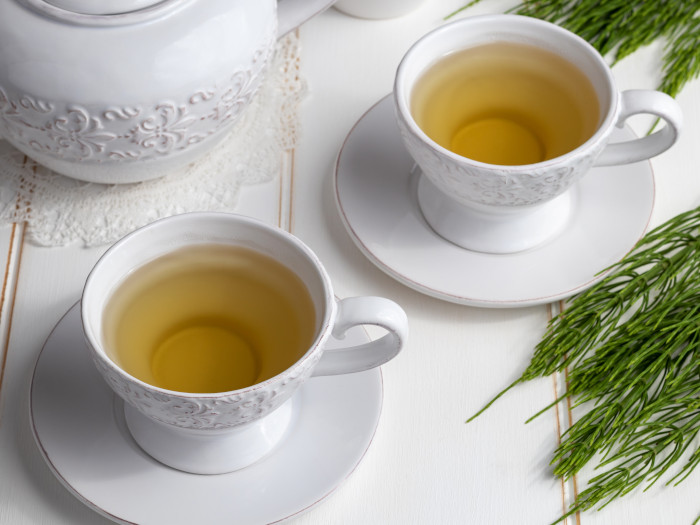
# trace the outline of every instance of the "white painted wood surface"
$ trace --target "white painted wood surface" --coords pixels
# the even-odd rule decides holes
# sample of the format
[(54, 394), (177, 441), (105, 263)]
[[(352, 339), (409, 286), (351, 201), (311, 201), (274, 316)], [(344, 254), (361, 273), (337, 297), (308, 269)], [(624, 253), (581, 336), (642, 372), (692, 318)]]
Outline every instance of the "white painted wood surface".
[[(551, 523), (584, 485), (588, 470), (571, 483), (562, 483), (551, 476), (548, 460), (571, 416), (565, 405), (551, 410), (527, 426), (523, 420), (552, 401), (563, 386), (564, 377), (547, 378), (516, 388), (471, 425), (463, 421), (502, 388), (515, 379), (526, 364), (551, 312), (550, 306), (508, 310), (487, 310), (448, 304), (403, 287), (374, 267), (355, 247), (340, 222), (331, 193), (333, 166), (338, 149), (353, 124), (372, 104), (391, 91), (394, 70), (406, 49), (421, 35), (442, 23), (443, 16), (462, 4), (463, 0), (426, 1), (420, 9), (400, 19), (375, 21), (355, 19), (331, 9), (301, 27), (302, 71), (310, 93), (300, 108), (302, 137), (299, 146), (286, 160), (284, 171), (276, 182), (245, 189), (236, 212), (253, 215), (292, 231), (313, 248), (327, 267), (339, 296), (371, 294), (393, 298), (407, 310), (411, 325), (410, 343), (402, 355), (384, 367), (385, 402), (379, 429), (363, 462), (334, 495), (294, 522), (302, 525)], [(27, 410), (29, 379), (38, 353), (54, 325), (79, 296), (86, 275), (105, 247), (90, 249), (75, 247), (47, 249), (29, 243), (22, 224), (0, 228), (0, 263), (5, 267), (0, 316), (0, 524), (96, 524), (108, 522), (76, 501), (51, 474), (32, 441)], [(656, 175), (657, 195), (652, 225), (700, 204), (700, 82), (693, 82), (678, 98), (687, 120), (683, 136), (673, 150), (651, 161)], [(569, 519), (568, 524), (690, 524), (700, 513), (700, 471), (675, 488), (659, 486), (646, 493), (637, 492), (597, 512), (583, 513)], [(613, 70), (621, 88), (654, 87), (659, 79), (660, 45), (654, 45), (617, 65)], [(465, 15), (502, 11), (515, 4), (505, 0), (484, 0)], [(631, 122), (639, 134), (644, 132), (649, 122), (642, 119)]]

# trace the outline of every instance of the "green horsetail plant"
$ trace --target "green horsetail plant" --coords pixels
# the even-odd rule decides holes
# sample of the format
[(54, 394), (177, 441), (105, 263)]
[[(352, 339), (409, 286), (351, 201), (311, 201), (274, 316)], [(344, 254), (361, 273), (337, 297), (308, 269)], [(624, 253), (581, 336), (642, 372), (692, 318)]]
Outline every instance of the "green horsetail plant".
[(665, 476), (667, 484), (680, 484), (700, 463), (700, 284), (700, 212), (700, 208), (679, 215), (645, 235), (628, 255), (611, 267), (603, 279), (571, 300), (567, 308), (551, 320), (527, 368), (519, 378), (467, 421), (473, 420), (504, 393), (522, 382), (560, 372), (569, 372), (566, 394), (532, 417), (538, 416), (569, 395), (574, 401), (574, 406), (583, 408), (584, 415), (565, 432), (552, 460), (555, 475), (568, 480), (590, 462), (596, 465), (596, 474), (570, 507), (555, 523), (574, 513), (595, 507), (599, 508), (641, 486), (647, 488)]

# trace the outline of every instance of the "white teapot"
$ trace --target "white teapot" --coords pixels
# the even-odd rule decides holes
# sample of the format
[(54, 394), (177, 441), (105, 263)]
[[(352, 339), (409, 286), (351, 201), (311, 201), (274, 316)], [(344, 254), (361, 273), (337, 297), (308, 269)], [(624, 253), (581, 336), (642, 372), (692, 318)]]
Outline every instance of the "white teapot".
[(278, 27), (276, 0), (1, 0), (0, 5), (0, 136), (31, 158), (57, 172), (81, 180), (103, 183), (128, 183), (157, 178), (182, 169), (215, 146), (236, 121), (259, 87), (279, 36), (320, 10), (318, 1), (282, 0)]

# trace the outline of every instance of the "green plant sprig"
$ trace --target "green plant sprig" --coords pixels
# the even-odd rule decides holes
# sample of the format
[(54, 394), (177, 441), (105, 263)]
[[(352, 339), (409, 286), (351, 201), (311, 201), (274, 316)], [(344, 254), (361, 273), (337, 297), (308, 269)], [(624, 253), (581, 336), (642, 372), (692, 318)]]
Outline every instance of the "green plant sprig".
[[(674, 98), (686, 84), (700, 74), (700, 17), (700, 0), (525, 0), (508, 12), (542, 19), (565, 27), (585, 39), (603, 55), (612, 57), (613, 64), (659, 39), (665, 40), (661, 82), (658, 88)], [(446, 17), (450, 18), (481, 1), (480, 0), (473, 0)]]
[(596, 474), (568, 510), (555, 523), (576, 512), (603, 506), (641, 486), (646, 489), (668, 474), (668, 484), (680, 484), (700, 463), (700, 332), (700, 212), (699, 208), (677, 216), (645, 235), (628, 255), (608, 269), (606, 277), (574, 298), (566, 309), (550, 321), (529, 365), (519, 378), (470, 419), (474, 419), (504, 393), (522, 382), (568, 370), (568, 385), (565, 394), (531, 418), (536, 417), (570, 395), (584, 413), (564, 434), (552, 460), (555, 475), (569, 479), (590, 462), (596, 463)]

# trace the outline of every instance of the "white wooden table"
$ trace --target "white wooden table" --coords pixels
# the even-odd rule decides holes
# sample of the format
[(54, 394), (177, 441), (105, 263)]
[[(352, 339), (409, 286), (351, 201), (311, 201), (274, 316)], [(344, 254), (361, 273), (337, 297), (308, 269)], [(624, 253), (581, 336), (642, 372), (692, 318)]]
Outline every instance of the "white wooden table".
[[(562, 387), (563, 377), (544, 378), (516, 388), (471, 425), (463, 421), (517, 376), (526, 365), (552, 311), (548, 305), (517, 309), (481, 309), (450, 304), (408, 289), (381, 272), (358, 251), (340, 221), (331, 192), (335, 156), (348, 131), (370, 106), (391, 91), (394, 71), (403, 53), (418, 37), (442, 23), (442, 17), (462, 4), (463, 0), (426, 1), (420, 9), (400, 19), (377, 21), (354, 19), (331, 9), (301, 26), (302, 72), (310, 90), (302, 106), (302, 139), (288, 158), (278, 181), (245, 189), (236, 212), (253, 215), (292, 231), (314, 249), (328, 268), (338, 296), (382, 295), (401, 303), (410, 317), (411, 339), (403, 354), (383, 368), (385, 396), (382, 418), (370, 449), (352, 476), (330, 497), (295, 522), (301, 524), (484, 524), (497, 523), (548, 524), (559, 516), (591, 472), (584, 472), (568, 484), (552, 477), (548, 463), (553, 450), (573, 415), (562, 405), (525, 426), (527, 417), (551, 402)], [(17, 224), (0, 229), (0, 260), (5, 267), (0, 307), (0, 523), (15, 525), (108, 523), (70, 495), (47, 468), (32, 439), (28, 413), (29, 380), (38, 355), (53, 326), (78, 298), (87, 273), (105, 248), (43, 248), (30, 243), (23, 224)], [(700, 82), (693, 82), (678, 97), (687, 122), (681, 140), (672, 150), (652, 160), (657, 190), (652, 226), (700, 203)], [(700, 513), (700, 472), (696, 472), (677, 488), (655, 487), (645, 493), (636, 492), (598, 512), (590, 511), (568, 519), (575, 524), (690, 524)], [(661, 46), (656, 44), (617, 65), (613, 71), (622, 89), (657, 86)], [(510, 0), (485, 0), (466, 14), (501, 12), (515, 4)], [(644, 133), (649, 121), (641, 119), (630, 122), (638, 133)]]

